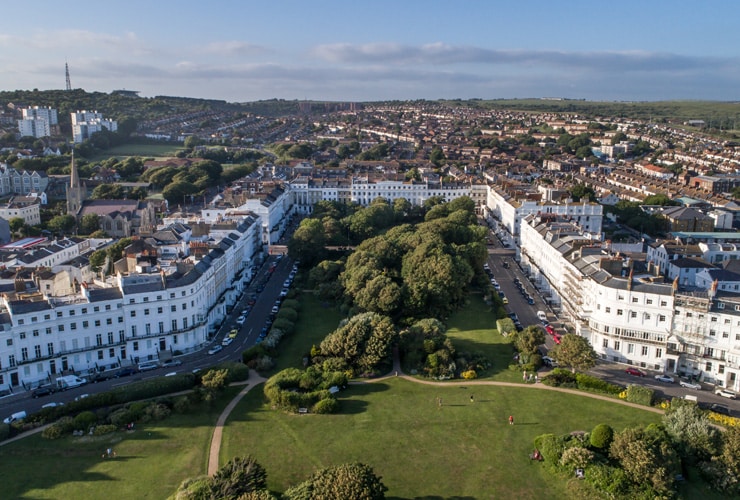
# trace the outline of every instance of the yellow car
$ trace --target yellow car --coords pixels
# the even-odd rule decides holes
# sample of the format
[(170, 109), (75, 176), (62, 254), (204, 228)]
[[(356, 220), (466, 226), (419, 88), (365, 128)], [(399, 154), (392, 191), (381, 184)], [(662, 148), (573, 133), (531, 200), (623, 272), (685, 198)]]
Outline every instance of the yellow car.
[(505, 304), (505, 305), (509, 303), (508, 299), (507, 297), (503, 297), (502, 302), (503, 300), (503, 304)]
[(233, 329), (229, 332), (228, 337), (231, 338), (236, 338), (238, 334), (238, 330), (237, 329)]

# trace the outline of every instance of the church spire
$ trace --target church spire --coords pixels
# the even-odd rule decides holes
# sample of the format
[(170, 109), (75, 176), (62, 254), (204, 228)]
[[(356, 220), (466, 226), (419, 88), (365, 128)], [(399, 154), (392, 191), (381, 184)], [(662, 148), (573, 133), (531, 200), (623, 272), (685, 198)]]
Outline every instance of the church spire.
[(76, 167), (75, 162), (74, 153), (74, 149), (72, 149), (71, 157), (70, 178), (70, 187), (74, 189), (75, 188), (79, 188), (79, 178)]

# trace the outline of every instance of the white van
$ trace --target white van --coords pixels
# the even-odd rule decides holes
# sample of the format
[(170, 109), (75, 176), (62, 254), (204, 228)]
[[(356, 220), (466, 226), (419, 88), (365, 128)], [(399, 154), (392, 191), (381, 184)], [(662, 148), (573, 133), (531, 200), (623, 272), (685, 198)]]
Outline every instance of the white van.
[(540, 320), (541, 321), (547, 321), (547, 316), (545, 312), (541, 310), (540, 310), (536, 312), (537, 316)]
[(25, 419), (27, 415), (25, 411), (19, 411), (4, 419), (3, 422), (6, 424), (10, 424), (14, 422), (15, 421)]

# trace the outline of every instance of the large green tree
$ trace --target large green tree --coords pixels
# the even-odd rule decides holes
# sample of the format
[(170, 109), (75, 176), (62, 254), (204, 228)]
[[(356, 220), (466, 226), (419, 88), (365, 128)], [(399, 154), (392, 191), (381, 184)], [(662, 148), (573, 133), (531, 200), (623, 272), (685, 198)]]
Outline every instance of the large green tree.
[(391, 347), (396, 337), (395, 328), (390, 318), (376, 313), (363, 313), (351, 317), (348, 322), (329, 334), (320, 344), (320, 351), (323, 358), (339, 358), (343, 360), (358, 373), (374, 372), (382, 364), (390, 361)]
[(100, 229), (100, 218), (98, 214), (94, 213), (84, 214), (80, 221), (79, 228), (80, 234), (89, 235)]
[(76, 224), (76, 220), (74, 216), (69, 214), (65, 215), (58, 215), (54, 217), (47, 223), (47, 227), (53, 232), (62, 234), (70, 232), (74, 228)]
[(530, 356), (536, 353), (539, 346), (545, 343), (545, 333), (539, 326), (533, 325), (513, 334), (513, 342), (515, 347), (519, 352), (523, 362), (528, 362)]
[(328, 500), (381, 500), (385, 498), (386, 487), (370, 466), (360, 463), (351, 463), (325, 468), (317, 471), (306, 481), (286, 491), (283, 497), (287, 500), (313, 500), (317, 499)]
[(585, 371), (593, 367), (595, 364), (597, 356), (590, 343), (586, 338), (579, 335), (569, 334), (561, 337), (561, 342), (550, 351), (550, 355), (556, 359), (560, 365), (571, 368), (574, 372), (576, 370)]
[(299, 226), (293, 234), (288, 244), (288, 255), (293, 259), (301, 261), (302, 266), (309, 268), (324, 259), (326, 255), (326, 240), (324, 232), (324, 227), (321, 221), (313, 218), (302, 220)]
[(644, 428), (628, 428), (615, 435), (610, 448), (610, 456), (617, 460), (629, 478), (638, 485), (645, 485), (653, 489), (659, 495), (670, 495), (673, 491), (675, 475), (680, 471), (679, 460), (670, 440), (664, 431), (655, 425)]

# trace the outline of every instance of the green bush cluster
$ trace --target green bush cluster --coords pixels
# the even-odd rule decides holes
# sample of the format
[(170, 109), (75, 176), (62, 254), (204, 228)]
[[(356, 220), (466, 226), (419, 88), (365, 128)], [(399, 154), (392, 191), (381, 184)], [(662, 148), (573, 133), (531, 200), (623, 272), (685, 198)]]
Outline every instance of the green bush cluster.
[[(323, 372), (315, 367), (310, 367), (304, 371), (294, 368), (288, 368), (278, 373), (269, 379), (265, 385), (264, 392), (272, 405), (285, 410), (297, 412), (299, 408), (316, 408), (319, 402), (329, 399), (334, 400), (333, 396), (329, 393), (329, 388), (334, 386), (343, 387), (347, 381), (346, 374), (339, 372)], [(329, 410), (338, 411), (338, 403), (323, 403), (319, 407), (323, 413)]]
[(555, 368), (547, 376), (543, 378), (542, 382), (547, 385), (557, 387), (575, 388), (586, 391), (607, 394), (616, 396), (624, 390), (621, 386), (604, 381), (596, 377), (581, 373), (573, 373), (567, 369), (559, 368)]
[(655, 395), (655, 391), (647, 387), (636, 385), (629, 385), (626, 392), (626, 400), (630, 402), (647, 406), (651, 406), (653, 403)]
[(102, 424), (96, 426), (93, 431), (93, 436), (99, 436), (109, 434), (114, 432), (117, 430), (117, 426), (110, 424)]
[(183, 374), (178, 376), (168, 377), (159, 377), (148, 380), (136, 382), (101, 393), (93, 394), (86, 398), (71, 402), (63, 406), (43, 409), (39, 412), (30, 416), (28, 420), (32, 422), (44, 423), (56, 420), (65, 415), (75, 415), (83, 411), (99, 408), (116, 406), (133, 401), (143, 400), (191, 389), (195, 386), (196, 380), (194, 374)]
[(625, 388), (616, 384), (613, 384), (596, 377), (583, 373), (576, 373), (576, 380), (577, 386), (580, 390), (608, 394), (616, 396), (621, 393)]

